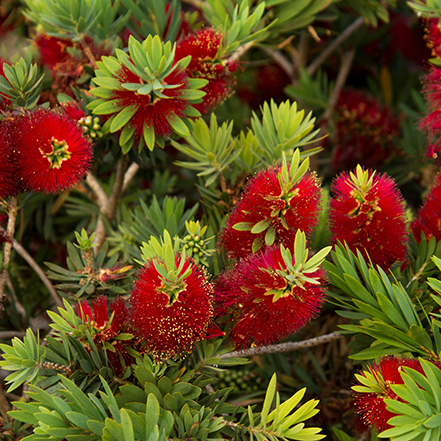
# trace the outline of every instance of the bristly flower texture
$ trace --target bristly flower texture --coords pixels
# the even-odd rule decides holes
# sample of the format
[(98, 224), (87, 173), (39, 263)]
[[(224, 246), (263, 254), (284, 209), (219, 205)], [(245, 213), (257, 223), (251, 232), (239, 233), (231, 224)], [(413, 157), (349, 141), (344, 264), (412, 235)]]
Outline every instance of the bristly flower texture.
[(248, 181), (243, 194), (234, 210), (229, 216), (225, 226), (220, 235), (220, 244), (227, 251), (229, 256), (237, 259), (245, 257), (257, 251), (266, 245), (282, 244), (291, 250), (297, 229), (303, 231), (309, 236), (318, 222), (321, 193), (320, 183), (316, 176), (305, 169), (297, 175), (297, 166), (285, 165), (261, 171)]
[[(208, 337), (207, 332), (212, 319), (213, 310), (212, 301), (212, 287), (208, 281), (204, 270), (189, 259), (185, 260), (179, 273), (174, 281), (166, 280), (157, 269), (163, 264), (158, 258), (154, 258), (144, 265), (139, 272), (133, 288), (130, 300), (130, 319), (133, 332), (145, 345), (145, 349), (158, 359), (164, 359), (177, 357), (192, 349), (196, 342)], [(175, 263), (178, 268), (182, 257), (176, 257)]]
[(8, 139), (12, 147), (17, 163), (17, 168), (23, 187), (28, 191), (51, 193), (58, 193), (77, 185), (89, 169), (91, 164), (92, 154), (91, 144), (81, 128), (71, 119), (58, 113), (44, 110), (37, 110), (29, 114), (16, 118), (14, 122), (7, 127)]
[(419, 122), (419, 128), (426, 133), (428, 137), (429, 145), (426, 152), (427, 156), (437, 159), (441, 150), (441, 142), (440, 138), (441, 132), (441, 68), (432, 65), (430, 68), (429, 73), (424, 76), (423, 81), (423, 92), (424, 92), (427, 105), (427, 115), (422, 118)]
[(425, 202), (412, 222), (411, 227), (412, 232), (415, 239), (418, 243), (421, 241), (421, 234), (423, 231), (428, 241), (431, 237), (435, 237), (437, 241), (441, 240), (441, 175), (438, 175), (433, 186), (430, 191)]
[(193, 78), (200, 78), (208, 80), (208, 84), (201, 89), (205, 94), (201, 103), (194, 104), (194, 107), (202, 113), (206, 113), (212, 111), (214, 107), (222, 102), (233, 93), (232, 88), (235, 84), (235, 80), (231, 75), (237, 68), (237, 62), (231, 62), (222, 60), (219, 53), (222, 37), (222, 33), (211, 28), (203, 28), (190, 35), (186, 36), (178, 45), (176, 49), (176, 60), (182, 59), (190, 55), (192, 58), (186, 70), (187, 74)]
[(428, 47), (432, 52), (432, 57), (441, 57), (441, 33), (440, 22), (439, 18), (429, 18), (425, 20), (425, 31), (426, 35), (425, 36), (426, 43)]
[(324, 299), (325, 283), (324, 270), (316, 266), (309, 268), (296, 261), (289, 251), (282, 246), (273, 246), (240, 261), (233, 267), (220, 275), (215, 286), (216, 316), (229, 315), (230, 338), (234, 341), (236, 348), (245, 348), (253, 344), (258, 346), (273, 344), (296, 332), (313, 318), (317, 316)]
[(394, 116), (393, 112), (374, 98), (360, 91), (349, 89), (342, 91), (333, 115), (336, 124), (335, 143), (333, 147), (333, 167), (338, 172), (354, 168), (358, 164), (367, 167), (375, 168), (380, 166), (393, 154), (399, 152), (394, 143), (394, 137), (399, 136), (399, 119)]
[(6, 128), (9, 123), (4, 120), (0, 120), (0, 199), (15, 195), (21, 191), (20, 180), (17, 175), (16, 158), (11, 145), (6, 134)]
[(164, 139), (171, 135), (173, 131), (180, 133), (187, 133), (188, 129), (183, 120), (186, 116), (199, 116), (199, 112), (190, 106), (195, 101), (200, 100), (205, 94), (198, 89), (206, 84), (206, 80), (188, 78), (185, 69), (191, 58), (175, 61), (175, 50), (169, 42), (165, 44), (157, 37), (150, 36), (140, 44), (132, 35), (129, 39), (129, 54), (117, 49), (115, 53), (117, 57), (103, 57), (101, 62), (97, 62), (98, 68), (93, 82), (99, 86), (90, 91), (99, 98), (87, 106), (95, 115), (110, 115), (105, 127), (112, 133), (120, 132), (119, 142), (124, 151), (128, 151), (134, 143), (145, 142), (149, 149), (153, 150), (156, 142), (164, 145)]
[(358, 384), (352, 388), (356, 391), (355, 398), (355, 402), (356, 412), (361, 415), (365, 424), (369, 427), (374, 427), (379, 433), (392, 427), (387, 421), (396, 415), (387, 410), (384, 400), (387, 399), (400, 400), (396, 393), (392, 390), (391, 385), (404, 384), (401, 374), (403, 367), (409, 367), (421, 373), (424, 373), (419, 360), (393, 356), (381, 358), (379, 364), (375, 364), (356, 375)]
[[(127, 307), (123, 299), (119, 297), (110, 302), (110, 310), (114, 317), (109, 317), (107, 302), (106, 296), (98, 296), (92, 303), (92, 309), (86, 300), (80, 302), (78, 308), (78, 312), (81, 318), (85, 323), (89, 323), (92, 330), (94, 343), (100, 347), (104, 347), (111, 365), (117, 376), (122, 376), (124, 372), (124, 365), (128, 366), (134, 361), (127, 349), (137, 344), (131, 336), (126, 332), (130, 332)], [(125, 332), (123, 339), (117, 338)]]
[(365, 258), (368, 253), (373, 264), (379, 264), (383, 269), (387, 269), (396, 262), (404, 260), (406, 252), (406, 238), (407, 230), (404, 204), (400, 193), (392, 179), (385, 174), (380, 175), (371, 170), (365, 171), (358, 165), (354, 173), (342, 173), (336, 177), (332, 184), (331, 189), (333, 196), (330, 201), (329, 212), (330, 229), (333, 243), (338, 241), (346, 243), (353, 252), (358, 248)]

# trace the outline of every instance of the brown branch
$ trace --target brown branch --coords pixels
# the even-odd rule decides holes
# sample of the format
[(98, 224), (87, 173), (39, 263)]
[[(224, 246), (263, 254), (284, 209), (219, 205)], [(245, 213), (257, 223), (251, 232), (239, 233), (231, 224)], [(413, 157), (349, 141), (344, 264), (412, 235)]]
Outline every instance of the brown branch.
[(254, 42), (253, 41), (249, 41), (251, 42), (246, 43), (238, 48), (228, 59), (228, 62), (233, 62), (239, 60), (240, 56), (241, 57), (253, 46)]
[(18, 338), (22, 338), (27, 335), (26, 334), (24, 331), (0, 331), (0, 340), (9, 340), (16, 337)]
[[(15, 250), (29, 265), (35, 272), (39, 277), (48, 290), (56, 306), (63, 306), (62, 300), (53, 287), (50, 281), (44, 272), (28, 252), (24, 249), (22, 245), (18, 243), (15, 239), (11, 238), (12, 246)], [(3, 231), (0, 227), (0, 231)]]
[(313, 347), (322, 344), (331, 342), (339, 339), (343, 337), (341, 334), (335, 333), (331, 333), (299, 342), (290, 342), (273, 345), (257, 347), (248, 349), (221, 354), (219, 358), (223, 359), (248, 357), (256, 355), (269, 354), (281, 353)]
[(4, 287), (7, 280), (7, 275), (8, 269), (12, 248), (12, 240), (15, 233), (15, 224), (18, 211), (17, 209), (18, 201), (17, 196), (12, 196), (8, 209), (8, 222), (6, 232), (6, 236), (7, 240), (4, 244), (4, 249), (3, 256), (2, 267), (0, 275), (0, 301), (2, 300), (4, 293)]
[(295, 69), (292, 63), (279, 51), (275, 49), (268, 48), (264, 48), (265, 52), (279, 65), (288, 76), (289, 78), (293, 78), (295, 71)]
[(353, 48), (352, 50), (344, 54), (343, 53), (343, 57), (334, 88), (329, 100), (328, 107), (326, 111), (323, 116), (323, 119), (326, 120), (330, 117), (335, 106), (337, 104), (340, 93), (345, 84), (352, 65), (353, 60), (355, 55), (355, 51)]
[(312, 63), (308, 66), (307, 71), (310, 76), (314, 74), (324, 61), (345, 41), (354, 33), (365, 23), (363, 17), (359, 17), (334, 40), (322, 51)]
[(98, 200), (98, 204), (101, 210), (107, 203), (108, 199), (107, 195), (101, 186), (96, 178), (90, 173), (88, 173), (86, 177), (86, 182), (90, 187), (93, 191)]
[(124, 176), (124, 179), (122, 189), (123, 193), (126, 189), (131, 180), (133, 179), (140, 167), (137, 163), (133, 162), (128, 168)]

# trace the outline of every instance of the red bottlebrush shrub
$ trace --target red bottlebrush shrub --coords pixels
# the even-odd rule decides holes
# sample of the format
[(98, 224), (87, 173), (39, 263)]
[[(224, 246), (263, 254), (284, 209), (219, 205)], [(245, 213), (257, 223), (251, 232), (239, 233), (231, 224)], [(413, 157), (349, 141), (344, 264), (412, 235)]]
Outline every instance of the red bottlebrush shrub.
[(359, 165), (354, 173), (342, 173), (335, 178), (331, 187), (332, 197), (330, 201), (329, 214), (330, 228), (333, 242), (346, 242), (352, 251), (359, 249), (366, 258), (367, 253), (373, 264), (377, 264), (386, 269), (396, 262), (404, 260), (406, 252), (406, 236), (407, 232), (404, 203), (394, 181), (385, 174), (380, 175), (371, 170), (365, 171)]
[(231, 77), (231, 73), (235, 71), (237, 67), (237, 63), (231, 63), (227, 61), (223, 61), (220, 57), (219, 51), (222, 38), (222, 34), (212, 28), (203, 28), (184, 38), (178, 45), (176, 49), (176, 60), (180, 60), (190, 55), (192, 58), (186, 70), (187, 74), (193, 78), (200, 78), (208, 80), (208, 84), (201, 89), (205, 94), (201, 103), (193, 104), (195, 108), (202, 113), (206, 113), (210, 111), (232, 94), (232, 87), (235, 83), (235, 79)]
[(260, 252), (240, 261), (237, 265), (221, 274), (215, 286), (216, 315), (221, 316), (226, 314), (231, 315), (231, 323), (230, 337), (235, 343), (237, 348), (249, 347), (252, 343), (256, 345), (267, 345), (275, 343), (296, 332), (313, 318), (317, 316), (324, 299), (325, 284), (324, 271), (317, 265), (309, 269), (301, 270), (301, 259), (296, 260), (287, 249), (282, 246), (267, 248), (264, 252)]
[(26, 190), (47, 193), (58, 193), (78, 184), (90, 167), (92, 156), (91, 144), (81, 128), (69, 118), (54, 112), (43, 110), (38, 110), (27, 115), (16, 118), (13, 124), (8, 127), (8, 133), (17, 163), (17, 168), (22, 180), (23, 186)]
[(441, 175), (438, 175), (434, 184), (427, 197), (426, 201), (420, 209), (416, 217), (411, 224), (411, 229), (415, 240), (419, 243), (421, 240), (421, 234), (423, 231), (428, 241), (431, 237), (435, 237), (437, 241), (441, 240)]
[(399, 121), (387, 107), (380, 104), (375, 98), (371, 97), (360, 91), (348, 89), (341, 92), (337, 105), (334, 110), (333, 115), (336, 127), (335, 142), (333, 148), (333, 166), (336, 171), (352, 169), (358, 164), (368, 168), (376, 168), (380, 166), (393, 154), (398, 152), (393, 140), (399, 133)]
[(124, 333), (131, 332), (129, 325), (127, 308), (123, 299), (119, 297), (110, 302), (110, 310), (114, 317), (109, 317), (106, 296), (98, 296), (92, 303), (92, 309), (87, 301), (80, 302), (78, 308), (78, 312), (83, 321), (90, 324), (94, 343), (105, 348), (108, 359), (117, 376), (122, 376), (124, 373), (124, 365), (130, 365), (134, 360), (132, 356), (128, 352), (127, 348), (137, 347), (138, 343), (132, 338), (127, 338), (123, 340), (115, 339), (119, 334)]
[(282, 244), (287, 248), (292, 249), (296, 232), (300, 230), (310, 235), (317, 223), (320, 206), (321, 189), (319, 180), (311, 172), (304, 172), (301, 176), (295, 177), (297, 169), (285, 165), (267, 169), (260, 172), (248, 181), (243, 194), (234, 210), (229, 216), (225, 226), (220, 235), (220, 245), (227, 250), (229, 256), (237, 259), (245, 257), (257, 251), (265, 245)]
[(390, 385), (401, 384), (405, 384), (400, 374), (403, 367), (409, 367), (421, 373), (424, 372), (418, 359), (410, 359), (402, 357), (391, 356), (382, 358), (379, 363), (368, 367), (367, 369), (356, 375), (358, 384), (352, 388), (356, 391), (355, 398), (355, 402), (356, 412), (361, 415), (365, 424), (369, 427), (374, 427), (379, 433), (392, 427), (387, 421), (395, 415), (386, 409), (385, 399), (390, 399), (399, 400), (399, 398), (392, 389)]
[[(202, 268), (188, 259), (184, 262), (181, 270), (174, 281), (167, 280), (162, 273), (161, 262), (156, 258), (149, 261), (139, 272), (133, 288), (130, 300), (130, 319), (133, 332), (144, 344), (144, 349), (160, 360), (179, 356), (186, 352), (191, 350), (195, 343), (207, 337), (208, 328), (211, 323), (213, 311), (212, 300), (212, 289)], [(179, 266), (181, 257), (176, 259), (176, 266)]]

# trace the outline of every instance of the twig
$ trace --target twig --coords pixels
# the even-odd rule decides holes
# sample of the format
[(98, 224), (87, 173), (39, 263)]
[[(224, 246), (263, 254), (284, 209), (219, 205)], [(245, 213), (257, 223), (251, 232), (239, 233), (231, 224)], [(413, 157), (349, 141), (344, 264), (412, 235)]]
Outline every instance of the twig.
[(330, 43), (328, 47), (322, 51), (312, 63), (308, 66), (307, 71), (309, 75), (313, 75), (315, 72), (321, 65), (332, 53), (336, 49), (345, 41), (364, 24), (364, 17), (359, 17), (334, 40)]
[(335, 333), (331, 333), (299, 342), (291, 342), (274, 345), (252, 348), (239, 351), (235, 351), (219, 355), (221, 359), (249, 357), (255, 355), (268, 354), (281, 353), (313, 347), (322, 344), (331, 342), (339, 339), (343, 337), (341, 334)]
[(101, 208), (104, 207), (107, 203), (108, 199), (107, 195), (95, 177), (90, 173), (88, 173), (86, 177), (86, 181), (89, 186), (90, 186), (97, 198), (99, 207)]
[(265, 52), (281, 67), (288, 76), (289, 78), (293, 78), (295, 70), (293, 64), (279, 51), (275, 49), (268, 48), (264, 48)]
[(18, 338), (22, 338), (27, 335), (26, 334), (26, 333), (22, 331), (0, 331), (0, 340), (8, 340), (16, 337)]
[(124, 181), (125, 174), (127, 167), (128, 158), (127, 155), (123, 155), (118, 162), (115, 179), (111, 194), (105, 207), (103, 207), (103, 211), (109, 221), (113, 219), (117, 203), (121, 195)]
[(137, 163), (133, 162), (128, 168), (124, 176), (123, 186), (122, 187), (122, 192), (124, 192), (130, 182), (136, 174), (140, 167)]
[(344, 54), (336, 81), (333, 91), (329, 100), (328, 107), (326, 111), (323, 116), (323, 119), (326, 120), (330, 117), (335, 106), (337, 104), (340, 93), (346, 82), (347, 77), (351, 68), (355, 53), (354, 48), (352, 50)]
[[(10, 237), (12, 244), (12, 246), (16, 251), (29, 265), (35, 272), (39, 277), (48, 290), (56, 306), (63, 306), (62, 300), (59, 296), (44, 272), (39, 266), (28, 252), (14, 239)], [(1, 229), (0, 227), (0, 231), (4, 231)]]
[(229, 58), (228, 60), (230, 63), (236, 61), (241, 57), (253, 46), (254, 42), (253, 41), (249, 41), (251, 42), (246, 43), (238, 48)]
[(3, 297), (4, 291), (4, 286), (6, 282), (8, 269), (12, 247), (12, 241), (15, 231), (15, 224), (17, 213), (18, 213), (17, 208), (18, 200), (16, 196), (12, 196), (11, 201), (8, 208), (8, 222), (6, 232), (6, 236), (7, 240), (4, 244), (4, 249), (2, 267), (0, 277), (0, 302)]

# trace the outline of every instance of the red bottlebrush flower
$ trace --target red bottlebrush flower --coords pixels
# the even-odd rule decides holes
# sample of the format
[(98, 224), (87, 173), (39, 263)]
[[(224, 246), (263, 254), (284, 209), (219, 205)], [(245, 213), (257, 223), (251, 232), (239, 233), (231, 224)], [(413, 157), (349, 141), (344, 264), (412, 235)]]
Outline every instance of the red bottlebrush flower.
[(426, 34), (425, 39), (428, 47), (431, 51), (433, 57), (441, 58), (441, 33), (440, 22), (439, 18), (429, 18), (425, 20), (425, 30)]
[(210, 112), (214, 107), (222, 102), (232, 94), (232, 87), (235, 83), (235, 79), (231, 77), (231, 73), (235, 71), (238, 64), (222, 60), (219, 55), (219, 49), (222, 38), (222, 34), (212, 28), (203, 28), (186, 37), (179, 43), (176, 49), (176, 60), (180, 60), (190, 55), (192, 58), (186, 70), (187, 74), (193, 78), (200, 78), (208, 80), (208, 84), (201, 89), (206, 94), (203, 98), (203, 102), (192, 105), (202, 113)]
[(380, 359), (379, 363), (368, 367), (367, 371), (363, 371), (357, 375), (358, 384), (352, 388), (356, 391), (355, 398), (355, 402), (356, 412), (361, 415), (365, 424), (369, 427), (374, 427), (379, 433), (392, 427), (387, 421), (395, 415), (386, 409), (385, 399), (401, 400), (392, 390), (391, 385), (400, 384), (405, 384), (400, 374), (403, 367), (409, 367), (421, 373), (424, 373), (420, 363), (417, 359), (410, 359), (401, 357), (391, 356)]
[(139, 346), (139, 343), (134, 338), (127, 335), (124, 340), (119, 340), (115, 339), (121, 332), (131, 332), (128, 320), (128, 313), (126, 305), (123, 299), (119, 297), (110, 302), (110, 310), (113, 316), (109, 317), (106, 296), (100, 296), (92, 302), (92, 309), (87, 301), (80, 302), (78, 306), (78, 312), (83, 322), (90, 323), (90, 329), (92, 333), (94, 343), (98, 346), (103, 346), (106, 351), (107, 357), (116, 375), (121, 377), (124, 373), (123, 364), (127, 366), (133, 363), (134, 359), (129, 353), (127, 349)]
[(22, 179), (23, 185), (26, 190), (48, 193), (55, 193), (63, 191), (79, 183), (89, 169), (92, 158), (92, 153), (90, 141), (84, 134), (83, 130), (71, 119), (57, 113), (43, 110), (37, 110), (30, 114), (16, 119), (9, 132), (9, 136), (13, 143), (13, 149), (16, 156), (17, 166)]
[[(119, 106), (125, 108), (131, 106), (136, 107), (136, 112), (131, 119), (129, 124), (135, 131), (135, 142), (139, 142), (143, 138), (144, 125), (154, 128), (155, 137), (168, 137), (173, 131), (169, 118), (175, 115), (180, 118), (184, 118), (189, 102), (185, 99), (181, 98), (182, 93), (187, 89), (187, 76), (184, 71), (176, 69), (163, 80), (166, 84), (174, 84), (179, 85), (174, 88), (166, 89), (161, 93), (165, 96), (161, 99), (153, 99), (149, 94), (145, 95), (141, 95), (133, 91), (123, 89), (114, 91), (110, 98), (117, 100)], [(122, 70), (117, 73), (118, 77), (122, 83), (143, 83), (140, 78), (124, 66)]]
[(440, 142), (438, 138), (441, 133), (441, 68), (432, 65), (429, 72), (423, 79), (423, 90), (426, 99), (428, 111), (427, 115), (422, 118), (419, 122), (419, 129), (427, 133), (430, 145), (428, 151), (427, 156), (431, 156), (435, 159), (437, 158), (440, 150)]
[[(255, 252), (265, 245), (282, 244), (286, 247), (291, 249), (294, 242), (296, 231), (301, 230), (310, 235), (317, 224), (321, 194), (320, 184), (315, 175), (308, 172), (294, 181), (283, 176), (283, 167), (278, 166), (261, 171), (247, 182), (244, 192), (235, 209), (229, 216), (225, 226), (220, 235), (220, 245), (227, 250), (229, 256), (237, 259), (245, 257)], [(296, 170), (292, 170), (292, 176), (294, 175)]]
[[(399, 136), (399, 118), (395, 118), (393, 114), (387, 107), (380, 104), (375, 98), (371, 97), (360, 91), (349, 89), (341, 92), (337, 105), (333, 113), (336, 128), (335, 143), (332, 147), (333, 151), (333, 166), (335, 170), (340, 171), (351, 169), (359, 164), (368, 168), (376, 168), (380, 166), (393, 154), (398, 154), (399, 152), (394, 143), (393, 138)], [(327, 139), (327, 143), (332, 142)]]
[[(156, 266), (161, 264), (160, 260), (151, 260), (140, 270), (132, 291), (130, 316), (131, 320), (131, 326), (135, 335), (145, 343), (145, 349), (159, 359), (173, 358), (190, 350), (196, 342), (207, 337), (208, 328), (212, 319), (212, 289), (203, 270), (190, 260), (186, 260), (174, 283), (163, 279)], [(180, 261), (178, 257), (175, 264), (178, 268)]]
[(415, 240), (419, 243), (421, 240), (421, 234), (423, 231), (428, 241), (431, 237), (435, 237), (437, 242), (441, 240), (441, 175), (438, 175), (434, 184), (429, 193), (425, 202), (419, 211), (416, 217), (411, 224), (411, 229)]
[(351, 250), (359, 249), (365, 257), (368, 253), (373, 264), (377, 264), (386, 269), (396, 262), (404, 260), (406, 252), (406, 221), (404, 204), (401, 196), (392, 179), (385, 174), (379, 175), (371, 170), (365, 171), (358, 165), (355, 173), (342, 173), (332, 182), (331, 190), (334, 194), (330, 201), (329, 213), (330, 227), (333, 242), (339, 241), (346, 242)]
[(249, 347), (253, 343), (257, 345), (267, 345), (275, 343), (296, 332), (313, 318), (317, 316), (324, 299), (324, 271), (317, 266), (306, 271), (296, 270), (295, 258), (283, 248), (283, 253), (281, 247), (271, 247), (240, 261), (236, 266), (225, 272), (219, 277), (215, 286), (216, 315), (221, 316), (226, 314), (231, 315), (231, 329), (230, 338), (234, 341), (237, 348)]
[(58, 63), (60, 63), (71, 57), (68, 51), (68, 48), (72, 48), (73, 44), (71, 40), (67, 39), (58, 38), (44, 34), (38, 34), (34, 40), (38, 48), (40, 55), (40, 59), (41, 63), (51, 69)]
[(16, 158), (12, 146), (7, 135), (7, 128), (11, 122), (3, 122), (6, 120), (0, 121), (0, 199), (15, 195), (21, 191), (20, 182), (20, 178), (17, 173)]

